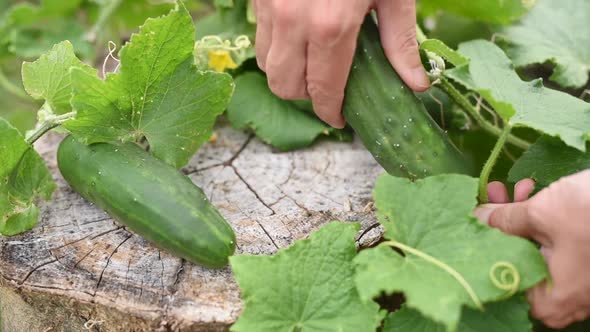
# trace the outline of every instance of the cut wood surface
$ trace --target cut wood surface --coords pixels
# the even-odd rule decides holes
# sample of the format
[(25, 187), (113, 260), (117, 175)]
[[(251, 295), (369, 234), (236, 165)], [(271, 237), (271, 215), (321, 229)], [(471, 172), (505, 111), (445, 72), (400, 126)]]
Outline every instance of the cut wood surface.
[[(237, 318), (242, 308), (238, 287), (228, 267), (218, 270), (207, 269), (184, 261), (159, 250), (72, 191), (57, 170), (55, 155), (60, 136), (51, 134), (35, 145), (47, 161), (59, 186), (50, 202), (40, 203), (40, 222), (33, 230), (16, 237), (0, 237), (0, 305), (4, 332), (90, 331), (199, 331), (226, 330)], [(308, 235), (323, 224), (335, 220), (362, 222), (362, 229), (358, 236), (359, 245), (368, 246), (378, 240), (381, 232), (373, 213), (371, 193), (376, 178), (383, 170), (359, 142), (345, 143), (322, 141), (310, 148), (288, 153), (278, 152), (248, 134), (223, 126), (216, 129), (217, 138), (203, 147), (183, 171), (202, 189), (235, 230), (238, 241), (237, 254), (269, 255)]]

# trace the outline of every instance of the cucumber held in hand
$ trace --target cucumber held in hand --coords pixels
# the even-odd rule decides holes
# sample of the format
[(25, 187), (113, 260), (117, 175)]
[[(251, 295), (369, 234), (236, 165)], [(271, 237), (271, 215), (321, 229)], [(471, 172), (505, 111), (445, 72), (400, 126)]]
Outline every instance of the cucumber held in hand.
[(230, 226), (219, 213), (208, 201), (204, 193), (185, 176), (172, 167), (159, 160), (132, 143), (118, 145), (99, 143), (87, 146), (79, 142), (72, 137), (67, 137), (61, 144), (58, 151), (58, 162), (60, 171), (69, 184), (84, 197), (103, 209), (116, 219), (141, 236), (173, 254), (206, 267), (221, 267), (227, 264), (229, 256), (234, 253), (236, 243), (235, 234)]
[(442, 173), (468, 173), (466, 160), (429, 115), (423, 104), (405, 84), (392, 67), (385, 55), (380, 42), (378, 28), (371, 17), (367, 16), (360, 33), (356, 52), (347, 85), (343, 111), (346, 120), (360, 137), (366, 147), (390, 175), (402, 176), (414, 179)]

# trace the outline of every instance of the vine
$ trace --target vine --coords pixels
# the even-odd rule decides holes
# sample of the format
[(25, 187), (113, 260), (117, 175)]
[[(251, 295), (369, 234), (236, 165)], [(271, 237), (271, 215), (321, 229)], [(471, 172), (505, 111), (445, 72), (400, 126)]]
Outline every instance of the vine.
[(504, 128), (500, 137), (496, 143), (488, 159), (484, 165), (479, 178), (479, 199), (480, 203), (484, 204), (489, 201), (487, 191), (487, 186), (491, 172), (504, 146), (512, 128), (510, 125), (506, 124)]

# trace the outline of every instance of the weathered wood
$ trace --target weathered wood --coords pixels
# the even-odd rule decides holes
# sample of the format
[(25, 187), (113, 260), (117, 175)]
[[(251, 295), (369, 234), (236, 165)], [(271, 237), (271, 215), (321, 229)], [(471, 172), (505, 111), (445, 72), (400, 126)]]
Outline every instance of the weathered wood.
[[(242, 306), (237, 285), (229, 269), (210, 270), (185, 262), (157, 249), (113, 220), (101, 210), (84, 200), (70, 189), (56, 169), (55, 153), (60, 137), (51, 135), (36, 146), (48, 162), (59, 187), (52, 201), (41, 204), (41, 221), (35, 229), (20, 236), (0, 239), (0, 304), (5, 332), (64, 331), (81, 331), (85, 329), (100, 331), (177, 331), (224, 330), (238, 317)], [(375, 178), (382, 170), (359, 142), (351, 144), (324, 141), (311, 148), (289, 153), (279, 153), (248, 135), (223, 126), (217, 129), (217, 140), (206, 145), (193, 159), (185, 171), (207, 194), (213, 203), (236, 230), (239, 253), (270, 254), (304, 237), (323, 224), (333, 220), (360, 221), (363, 225), (358, 241), (362, 245), (369, 245), (378, 239), (381, 230), (376, 227), (371, 205), (371, 193)]]

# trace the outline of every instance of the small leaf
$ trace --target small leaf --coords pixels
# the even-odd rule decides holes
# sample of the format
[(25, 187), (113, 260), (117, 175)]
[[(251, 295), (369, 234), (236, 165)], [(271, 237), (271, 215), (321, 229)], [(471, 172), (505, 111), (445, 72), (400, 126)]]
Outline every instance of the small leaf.
[(514, 70), (511, 62), (501, 49), (492, 43), (487, 41), (478, 40), (465, 43), (460, 45), (459, 52), (470, 59), (470, 64), (445, 71), (445, 75), (460, 83), (469, 89), (480, 93), (494, 108), (497, 112), (513, 126), (527, 126), (552, 136), (557, 136), (568, 145), (578, 149), (584, 151), (586, 146), (586, 140), (590, 138), (590, 104), (565, 93), (545, 88), (540, 80), (529, 82), (522, 81)]
[(455, 66), (459, 66), (467, 64), (469, 60), (459, 53), (449, 47), (441, 41), (436, 39), (429, 39), (420, 44), (420, 49), (431, 52), (436, 54), (442, 57), (450, 63)]
[[(408, 307), (418, 310), (421, 314), (451, 330), (455, 329), (460, 320), (461, 311), (464, 306), (475, 308), (486, 302), (501, 300), (534, 285), (546, 276), (546, 269), (543, 259), (534, 245), (526, 240), (506, 235), (497, 230), (479, 223), (471, 214), (477, 203), (476, 199), (478, 180), (463, 175), (444, 175), (431, 177), (413, 182), (406, 179), (383, 175), (378, 179), (374, 193), (379, 222), (385, 226), (384, 237), (390, 240), (372, 249), (361, 251), (356, 259), (356, 284), (362, 299), (367, 300), (384, 293), (404, 292)], [(504, 270), (511, 275), (510, 281), (515, 283), (505, 290), (494, 283), (489, 274), (497, 276)], [(401, 249), (404, 256), (393, 250), (391, 246)]]
[[(516, 296), (506, 301), (491, 303), (486, 306), (485, 312), (475, 310), (468, 308), (464, 308), (461, 316), (461, 320), (456, 331), (463, 332), (524, 332), (532, 330), (532, 325), (528, 318), (527, 312), (529, 308), (528, 304), (523, 296)], [(384, 324), (383, 332), (443, 332), (446, 330), (444, 326), (427, 319), (417, 311), (407, 307), (402, 307), (402, 309), (388, 315)]]
[(34, 203), (37, 198), (49, 199), (56, 186), (44, 162), (31, 146), (27, 144), (21, 134), (7, 122), (0, 118), (0, 234), (7, 235), (15, 235), (30, 229), (37, 223), (38, 210)]
[(236, 80), (236, 90), (228, 108), (228, 118), (233, 126), (240, 129), (251, 127), (257, 136), (267, 143), (283, 151), (288, 151), (310, 145), (317, 137), (331, 133), (332, 129), (318, 119), (310, 112), (303, 110), (302, 103), (282, 100), (273, 94), (268, 87), (265, 76), (256, 72), (249, 72), (240, 76)]
[(23, 84), (27, 93), (37, 100), (44, 100), (49, 105), (52, 112), (56, 114), (63, 114), (71, 111), (70, 100), (72, 96), (70, 73), (70, 68), (77, 68), (86, 73), (91, 74), (95, 73), (94, 69), (83, 63), (76, 57), (72, 44), (68, 41), (64, 41), (52, 47), (48, 53), (44, 54), (37, 60), (33, 62), (24, 62), (22, 68)]
[(508, 175), (508, 180), (514, 182), (527, 178), (533, 178), (536, 182), (536, 189), (541, 189), (560, 179), (562, 177), (570, 175), (590, 168), (590, 150), (583, 152), (567, 146), (559, 140), (548, 136), (543, 136), (534, 144), (515, 162)]
[(590, 69), (590, 33), (590, 2), (586, 0), (543, 0), (538, 3), (530, 13), (517, 25), (508, 27), (504, 32), (509, 44), (507, 53), (513, 61), (515, 65), (519, 67), (550, 62), (556, 65), (554, 72), (550, 79), (564, 87), (577, 88), (583, 87), (588, 80)]
[(198, 71), (194, 64), (193, 52), (195, 33), (192, 19), (185, 7), (179, 6), (167, 15), (156, 19), (148, 19), (141, 29), (121, 51), (120, 73), (108, 75), (104, 81), (93, 75), (75, 69), (71, 72), (74, 96), (71, 102), (77, 113), (76, 119), (66, 122), (65, 126), (76, 137), (87, 144), (98, 142), (131, 141), (145, 137), (149, 143), (151, 153), (156, 157), (178, 168), (184, 166), (195, 151), (210, 138), (215, 118), (224, 111), (233, 91), (233, 82), (228, 74)]
[(320, 228), (307, 239), (299, 241), (289, 248), (280, 250), (275, 256), (255, 256), (245, 255), (230, 257), (230, 262), (236, 279), (241, 289), (245, 307), (239, 319), (232, 327), (232, 331), (276, 332), (281, 331), (309, 331), (374, 332), (381, 320), (378, 304), (372, 302), (362, 302), (355, 288), (353, 278), (354, 271), (352, 260), (356, 254), (356, 250), (354, 238), (359, 228), (358, 224), (334, 222)]

